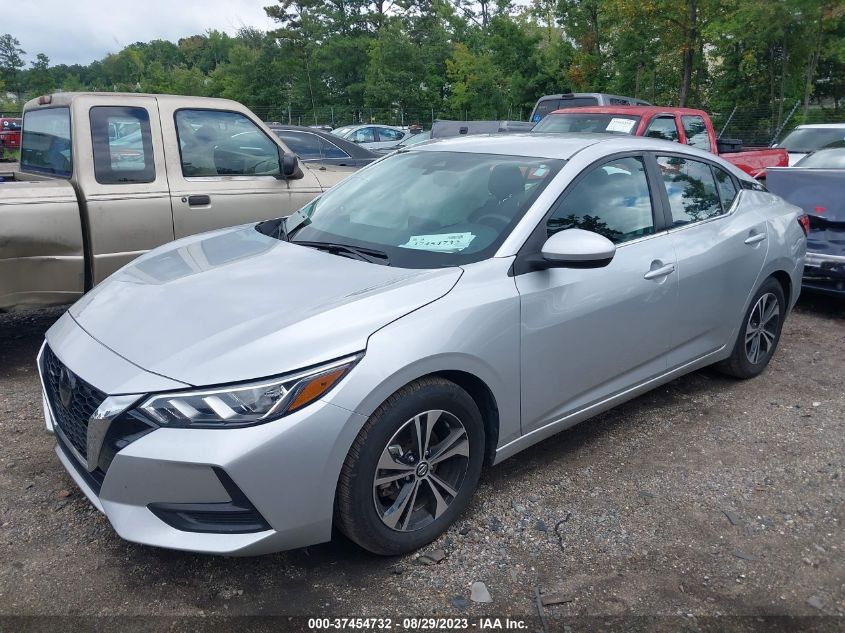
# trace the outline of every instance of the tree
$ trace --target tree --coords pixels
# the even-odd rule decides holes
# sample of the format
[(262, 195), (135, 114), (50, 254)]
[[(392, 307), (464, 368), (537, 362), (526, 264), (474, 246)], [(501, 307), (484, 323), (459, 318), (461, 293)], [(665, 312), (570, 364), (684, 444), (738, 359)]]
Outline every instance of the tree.
[(49, 58), (44, 53), (38, 53), (36, 57), (36, 61), (31, 62), (31, 69), (28, 74), (27, 81), (27, 88), (29, 93), (34, 96), (37, 95), (48, 94), (52, 92), (54, 88), (53, 78), (49, 70)]
[(8, 89), (18, 92), (20, 91), (19, 76), (20, 70), (25, 66), (22, 56), (26, 54), (24, 50), (20, 48), (20, 42), (10, 34), (5, 34), (0, 37), (0, 76)]

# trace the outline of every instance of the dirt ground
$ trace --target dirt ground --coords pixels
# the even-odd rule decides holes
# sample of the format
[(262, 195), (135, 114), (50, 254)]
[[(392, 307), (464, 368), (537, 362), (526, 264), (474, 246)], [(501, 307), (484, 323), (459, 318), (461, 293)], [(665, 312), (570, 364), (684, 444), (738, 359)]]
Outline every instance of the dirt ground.
[[(705, 370), (682, 378), (536, 446), (487, 472), (466, 514), (426, 552), (446, 555), (438, 564), (415, 555), (391, 559), (369, 556), (338, 535), (331, 544), (256, 558), (234, 559), (165, 551), (123, 542), (79, 491), (59, 463), (41, 419), (39, 382), (33, 362), (44, 333), (61, 311), (0, 316), (0, 616), (0, 631), (51, 626), (58, 620), (8, 620), (8, 616), (206, 616), (206, 623), (225, 622), (213, 616), (388, 616), (396, 619), (406, 616), (470, 617), (488, 615), (526, 617), (529, 630), (580, 630), (572, 624), (597, 616), (654, 630), (664, 617), (673, 630), (756, 628), (761, 622), (774, 630), (843, 630), (845, 623), (845, 514), (843, 475), (845, 452), (845, 301), (805, 296), (786, 323), (781, 345), (766, 374), (742, 383)], [(469, 586), (483, 581), (493, 601), (473, 603)], [(167, 630), (192, 630), (179, 618), (168, 621)], [(548, 621), (538, 619), (538, 592), (550, 603), (542, 609)], [(121, 629), (134, 620), (104, 620)]]

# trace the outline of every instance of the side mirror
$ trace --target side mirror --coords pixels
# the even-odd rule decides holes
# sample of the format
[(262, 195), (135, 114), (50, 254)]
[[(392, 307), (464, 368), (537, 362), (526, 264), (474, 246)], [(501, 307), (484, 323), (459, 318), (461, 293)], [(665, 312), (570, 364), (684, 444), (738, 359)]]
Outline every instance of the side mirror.
[(278, 150), (280, 169), (280, 173), (279, 177), (286, 180), (290, 178), (294, 178), (298, 177), (302, 174), (299, 170), (297, 158), (295, 154), (286, 151), (279, 146)]
[(548, 238), (541, 249), (541, 259), (535, 262), (535, 267), (544, 268), (562, 267), (567, 268), (597, 268), (607, 266), (614, 257), (616, 248), (612, 241), (597, 233), (575, 228), (561, 231)]
[(287, 152), (284, 152), (281, 158), (281, 165), (283, 176), (288, 177), (294, 175), (297, 169), (297, 159), (295, 154)]

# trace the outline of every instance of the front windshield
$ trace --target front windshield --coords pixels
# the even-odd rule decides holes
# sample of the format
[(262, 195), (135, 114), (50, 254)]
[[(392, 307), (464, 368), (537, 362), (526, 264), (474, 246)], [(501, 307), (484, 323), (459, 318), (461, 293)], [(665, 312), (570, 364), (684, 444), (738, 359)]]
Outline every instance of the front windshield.
[(789, 133), (778, 146), (784, 148), (789, 152), (798, 153), (808, 153), (831, 145), (839, 141), (845, 140), (845, 127), (841, 128), (802, 128), (796, 129)]
[(845, 169), (845, 148), (837, 148), (835, 149), (826, 149), (820, 150), (808, 155), (796, 163), (795, 167), (826, 169)]
[[(417, 150), (396, 153), (355, 173), (289, 218), (286, 225), (292, 243), (320, 242), (375, 250), (384, 254), (384, 263), (402, 268), (438, 268), (480, 261), (492, 255), (527, 209), (563, 165), (564, 161), (531, 157)], [(275, 236), (281, 235), (277, 220), (258, 224), (258, 231)]]
[(560, 113), (547, 116), (543, 119), (533, 128), (531, 132), (546, 133), (607, 133), (630, 134), (634, 133), (641, 117), (630, 115), (587, 113)]

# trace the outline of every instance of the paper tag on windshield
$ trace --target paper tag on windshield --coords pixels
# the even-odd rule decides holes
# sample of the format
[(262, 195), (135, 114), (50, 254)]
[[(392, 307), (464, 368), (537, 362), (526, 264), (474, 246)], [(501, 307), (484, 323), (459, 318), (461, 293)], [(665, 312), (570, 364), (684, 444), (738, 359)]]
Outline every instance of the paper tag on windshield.
[(476, 236), (468, 231), (463, 233), (438, 234), (430, 235), (419, 235), (411, 236), (408, 242), (400, 246), (406, 248), (436, 252), (443, 252), (445, 253), (462, 251), (468, 247)]
[(612, 118), (606, 127), (606, 131), (611, 132), (618, 132), (627, 134), (631, 132), (636, 122), (637, 121), (625, 118)]

